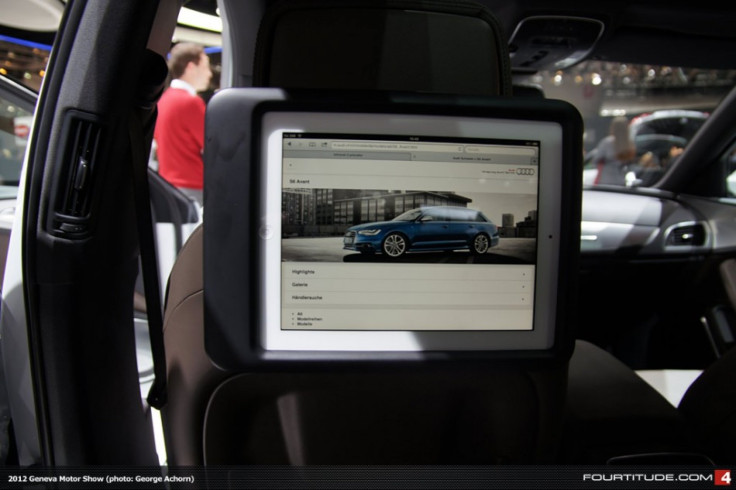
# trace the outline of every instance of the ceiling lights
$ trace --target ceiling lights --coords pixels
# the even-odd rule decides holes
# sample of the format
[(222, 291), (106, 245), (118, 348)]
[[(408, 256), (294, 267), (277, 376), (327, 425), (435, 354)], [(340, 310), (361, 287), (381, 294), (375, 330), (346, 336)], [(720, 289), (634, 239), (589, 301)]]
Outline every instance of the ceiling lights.
[(217, 16), (204, 13), (184, 7), (182, 7), (178, 18), (178, 24), (214, 32), (221, 33), (223, 27), (221, 18)]

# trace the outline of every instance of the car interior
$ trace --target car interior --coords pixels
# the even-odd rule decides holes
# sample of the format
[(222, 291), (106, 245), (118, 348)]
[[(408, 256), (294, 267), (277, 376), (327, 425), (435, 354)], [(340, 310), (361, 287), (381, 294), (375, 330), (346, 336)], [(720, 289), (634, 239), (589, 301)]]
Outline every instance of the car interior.
[[(736, 202), (727, 189), (736, 134), (736, 89), (729, 91), (658, 180), (649, 186), (583, 186), (585, 124), (575, 106), (556, 100), (529, 79), (542, 70), (561, 70), (589, 60), (733, 70), (736, 12), (718, 2), (620, 2), (460, 0), (220, 0), (216, 2), (69, 0), (39, 96), (9, 245), (1, 312), (3, 372), (11, 418), (7, 464), (25, 466), (160, 465), (153, 423), (159, 411), (168, 467), (248, 465), (727, 465), (736, 461), (736, 349)], [(303, 195), (269, 174), (288, 154), (279, 138), (276, 166), (264, 128), (278, 120), (283, 139), (303, 131), (306, 139), (340, 141), (339, 132), (390, 135), (417, 134), (392, 128), (397, 114), (412, 122), (423, 116), (427, 141), (485, 145), (469, 120), (492, 118), (499, 135), (482, 136), (512, 146), (512, 127), (552, 122), (563, 129), (556, 160), (540, 160), (534, 261), (507, 267), (537, 267), (533, 315), (524, 331), (549, 333), (544, 344), (529, 346), (523, 332), (476, 347), (465, 342), (460, 310), (438, 329), (456, 334), (429, 336), (426, 345), (411, 349), (392, 346), (394, 337), (362, 335), (379, 347), (344, 345), (315, 328), (286, 349), (268, 343), (284, 330), (289, 262), (270, 259), (299, 240), (271, 234), (281, 227), (289, 195)], [(204, 206), (202, 222), (188, 237), (180, 229), (200, 222), (197, 209), (155, 177), (145, 178), (158, 101), (166, 83), (165, 60), (182, 4), (215, 6), (223, 24), (222, 89), (207, 103)], [(135, 319), (146, 318), (150, 336), (153, 385), (146, 401), (141, 399)], [(154, 222), (172, 223), (176, 258), (167, 277), (159, 277), (152, 243)], [(695, 370), (698, 374), (677, 403), (670, 402), (643, 374)], [(356, 172), (352, 189), (397, 189), (403, 181), (382, 175), (383, 183)], [(410, 274), (417, 264), (342, 264), (335, 266)], [(426, 263), (427, 283), (441, 285), (450, 264)], [(450, 174), (418, 191), (455, 192)], [(372, 130), (359, 130), (354, 120), (365, 114), (374, 115)], [(348, 307), (340, 320), (348, 338), (354, 333)], [(407, 313), (398, 330), (423, 330)], [(331, 168), (325, 155), (313, 175)], [(434, 127), (431, 119), (445, 117), (453, 123)], [(430, 128), (453, 126), (452, 137)], [(543, 152), (553, 145), (541, 135)]]

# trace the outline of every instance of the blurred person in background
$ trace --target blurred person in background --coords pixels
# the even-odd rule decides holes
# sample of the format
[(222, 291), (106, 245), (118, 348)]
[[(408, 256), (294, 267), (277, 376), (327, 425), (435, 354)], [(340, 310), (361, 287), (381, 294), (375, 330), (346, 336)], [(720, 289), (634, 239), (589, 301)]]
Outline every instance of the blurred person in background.
[(620, 185), (626, 185), (625, 177), (630, 165), (635, 164), (636, 148), (630, 136), (628, 119), (622, 115), (613, 119), (610, 126), (610, 134), (601, 140), (596, 147), (596, 155), (598, 172), (594, 184)]
[(197, 93), (207, 90), (212, 76), (209, 59), (202, 46), (194, 43), (179, 43), (171, 49), (168, 64), (172, 80), (170, 86), (163, 94), (158, 103), (158, 117), (154, 135), (157, 147), (158, 170), (162, 177), (201, 204), (203, 203), (203, 166), (202, 153), (204, 141), (205, 102)]

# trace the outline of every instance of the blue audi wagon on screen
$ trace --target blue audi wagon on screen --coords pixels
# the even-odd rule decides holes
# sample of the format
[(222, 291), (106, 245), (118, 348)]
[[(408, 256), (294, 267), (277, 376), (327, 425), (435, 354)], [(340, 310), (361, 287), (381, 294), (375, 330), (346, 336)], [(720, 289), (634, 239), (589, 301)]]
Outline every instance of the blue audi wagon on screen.
[(484, 254), (492, 247), (498, 245), (499, 233), (496, 225), (492, 222), (480, 211), (458, 206), (433, 206), (413, 209), (405, 212), (390, 221), (366, 223), (350, 227), (344, 236), (344, 249), (357, 251), (366, 254), (381, 253), (393, 258), (398, 258), (409, 252), (442, 250), (446, 251), (468, 249), (475, 254)]

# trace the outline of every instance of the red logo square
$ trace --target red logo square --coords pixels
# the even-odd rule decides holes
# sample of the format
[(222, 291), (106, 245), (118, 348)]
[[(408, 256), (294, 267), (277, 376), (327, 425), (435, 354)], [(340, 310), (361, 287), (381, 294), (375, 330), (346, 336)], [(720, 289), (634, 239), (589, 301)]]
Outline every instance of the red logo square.
[(731, 486), (731, 470), (726, 470), (722, 469), (720, 470), (715, 470), (714, 477), (714, 484), (717, 486)]

